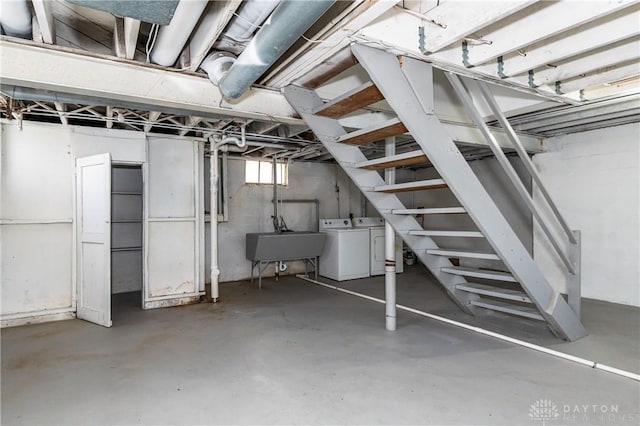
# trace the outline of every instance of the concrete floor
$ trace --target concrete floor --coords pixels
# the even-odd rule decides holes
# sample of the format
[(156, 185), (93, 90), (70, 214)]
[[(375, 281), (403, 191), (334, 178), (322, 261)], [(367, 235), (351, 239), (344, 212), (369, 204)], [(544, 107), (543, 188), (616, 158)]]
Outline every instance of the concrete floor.
[[(114, 303), (114, 328), (107, 329), (78, 320), (28, 326), (2, 330), (2, 424), (364, 424), (484, 424), (533, 425), (529, 408), (539, 400), (551, 400), (560, 416), (546, 424), (639, 424), (640, 385), (634, 381), (512, 345), (408, 313), (400, 313), (397, 332), (385, 332), (383, 305), (317, 286), (292, 277), (284, 277), (277, 284), (267, 278), (261, 292), (246, 282), (223, 284), (222, 302), (148, 311), (139, 310), (139, 297), (121, 296)], [(399, 282), (399, 302), (441, 314), (459, 315), (437, 287), (424, 282), (421, 269), (413, 269)], [(607, 354), (624, 360), (637, 355), (637, 327), (633, 341), (609, 347)], [(562, 348), (581, 343), (563, 344), (553, 339), (539, 323), (520, 332)], [(375, 294), (382, 291), (381, 279), (355, 281), (346, 285)], [(491, 325), (505, 317), (489, 315), (475, 321)], [(613, 343), (634, 331), (628, 331), (611, 330)], [(613, 318), (597, 323), (604, 329)], [(603, 343), (590, 344), (600, 350)]]
[[(463, 313), (447, 295), (441, 287), (422, 266), (415, 266), (408, 269), (406, 273), (398, 275), (398, 286), (397, 303), (503, 334), (593, 361), (640, 374), (640, 308), (588, 299), (582, 299), (582, 321), (590, 335), (575, 342), (567, 342), (554, 336), (545, 323), (485, 310), (480, 310), (480, 315), (475, 317)], [(382, 277), (377, 277), (339, 282), (320, 277), (320, 281), (379, 298), (384, 300), (384, 282)]]

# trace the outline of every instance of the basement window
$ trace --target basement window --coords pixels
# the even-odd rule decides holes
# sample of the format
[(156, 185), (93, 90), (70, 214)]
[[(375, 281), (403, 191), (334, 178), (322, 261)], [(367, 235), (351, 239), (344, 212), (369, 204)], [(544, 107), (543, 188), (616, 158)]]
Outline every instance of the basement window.
[[(266, 184), (273, 184), (273, 163), (269, 161), (246, 161), (245, 170), (245, 183)], [(277, 184), (282, 185), (288, 185), (288, 168), (286, 163), (276, 163), (277, 180)]]

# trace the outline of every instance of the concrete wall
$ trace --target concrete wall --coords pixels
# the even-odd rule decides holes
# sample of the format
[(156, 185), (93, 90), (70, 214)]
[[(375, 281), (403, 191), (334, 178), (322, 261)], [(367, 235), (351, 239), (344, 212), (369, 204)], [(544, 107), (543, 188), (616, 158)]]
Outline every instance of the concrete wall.
[[(636, 306), (640, 306), (639, 242), (640, 238), (639, 219), (640, 215), (639, 156), (640, 124), (627, 125), (568, 135), (551, 139), (549, 152), (535, 156), (534, 160), (548, 189), (572, 228), (582, 231), (582, 297), (602, 300)], [(551, 249), (545, 237), (536, 229), (534, 240), (535, 256), (558, 289), (566, 292), (566, 280), (558, 261), (550, 255)]]
[[(274, 230), (271, 218), (273, 211), (273, 185), (253, 184), (245, 184), (245, 163), (244, 159), (229, 157), (228, 164), (229, 220), (219, 225), (219, 242), (221, 249), (219, 255), (220, 281), (231, 281), (249, 278), (251, 270), (250, 262), (245, 258), (245, 234), (256, 232), (270, 232)], [(289, 165), (289, 185), (280, 187), (279, 198), (286, 199), (318, 199), (320, 203), (320, 218), (348, 217), (351, 212), (357, 217), (361, 213), (361, 193), (351, 182), (338, 166), (330, 164), (294, 162)], [(285, 204), (281, 206), (280, 212), (289, 228), (296, 231), (316, 230), (315, 208), (313, 204)], [(206, 228), (206, 281), (210, 282), (209, 276), (210, 260), (209, 252), (210, 244), (208, 222)], [(304, 262), (290, 262), (286, 275), (304, 272)], [(205, 162), (205, 204), (207, 211), (209, 202), (208, 179), (209, 163), (207, 158)], [(274, 271), (272, 266), (265, 271), (265, 276), (272, 276)]]

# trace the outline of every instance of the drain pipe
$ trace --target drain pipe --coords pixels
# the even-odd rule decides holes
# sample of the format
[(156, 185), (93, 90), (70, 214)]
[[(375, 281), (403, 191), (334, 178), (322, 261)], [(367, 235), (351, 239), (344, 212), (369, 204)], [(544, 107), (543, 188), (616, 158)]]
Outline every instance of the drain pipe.
[(308, 203), (313, 203), (315, 207), (315, 232), (319, 232), (319, 215), (320, 215), (319, 211), (320, 207), (319, 208), (320, 200), (318, 199), (280, 199), (279, 202), (282, 203), (301, 203), (299, 204)]
[(32, 39), (32, 16), (26, 0), (13, 0), (11, 1), (2, 1), (2, 4), (0, 8), (0, 23), (3, 33), (9, 36), (27, 39)]
[[(386, 311), (386, 330), (392, 331), (396, 330), (396, 272), (395, 239), (395, 231), (389, 222), (385, 220), (385, 289)], [(396, 141), (394, 137), (389, 137), (385, 139), (385, 156), (389, 157), (395, 154)], [(395, 184), (395, 168), (387, 168), (385, 171), (385, 180), (387, 185)]]
[(218, 258), (218, 215), (219, 171), (219, 152), (220, 148), (227, 144), (234, 144), (241, 148), (246, 146), (245, 130), (243, 125), (241, 139), (234, 137), (227, 137), (213, 136), (209, 138), (210, 146), (210, 233), (211, 279), (211, 294), (212, 302), (215, 303), (219, 300), (219, 278), (220, 272)]
[(332, 6), (335, 0), (322, 0), (308, 1), (288, 0), (281, 3), (267, 20), (249, 43), (225, 76), (220, 81), (219, 87), (224, 97), (234, 99), (240, 97), (267, 69), (273, 65), (280, 56), (300, 38), (309, 27)]
[(273, 189), (273, 216), (274, 232), (281, 232), (279, 217), (278, 195), (277, 176), (277, 157), (274, 153), (272, 161), (272, 167)]

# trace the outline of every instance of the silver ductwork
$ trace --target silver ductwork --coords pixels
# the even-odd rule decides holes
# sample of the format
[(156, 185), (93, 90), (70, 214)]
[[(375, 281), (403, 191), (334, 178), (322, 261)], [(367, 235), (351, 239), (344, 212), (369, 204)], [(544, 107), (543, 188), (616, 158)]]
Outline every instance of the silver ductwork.
[(231, 53), (222, 51), (218, 51), (210, 54), (205, 58), (200, 67), (202, 69), (207, 73), (210, 80), (213, 84), (217, 86), (222, 78), (229, 70), (237, 58)]
[(326, 0), (304, 1), (288, 0), (281, 3), (252, 39), (227, 73), (220, 81), (219, 86), (224, 96), (233, 99), (240, 97), (262, 74), (303, 35), (305, 31), (331, 7), (336, 0)]
[(237, 55), (241, 53), (244, 48), (251, 39), (253, 35), (267, 19), (279, 4), (280, 0), (246, 0), (238, 10), (237, 14), (233, 17), (219, 38), (215, 45), (215, 50), (222, 50), (231, 52)]

